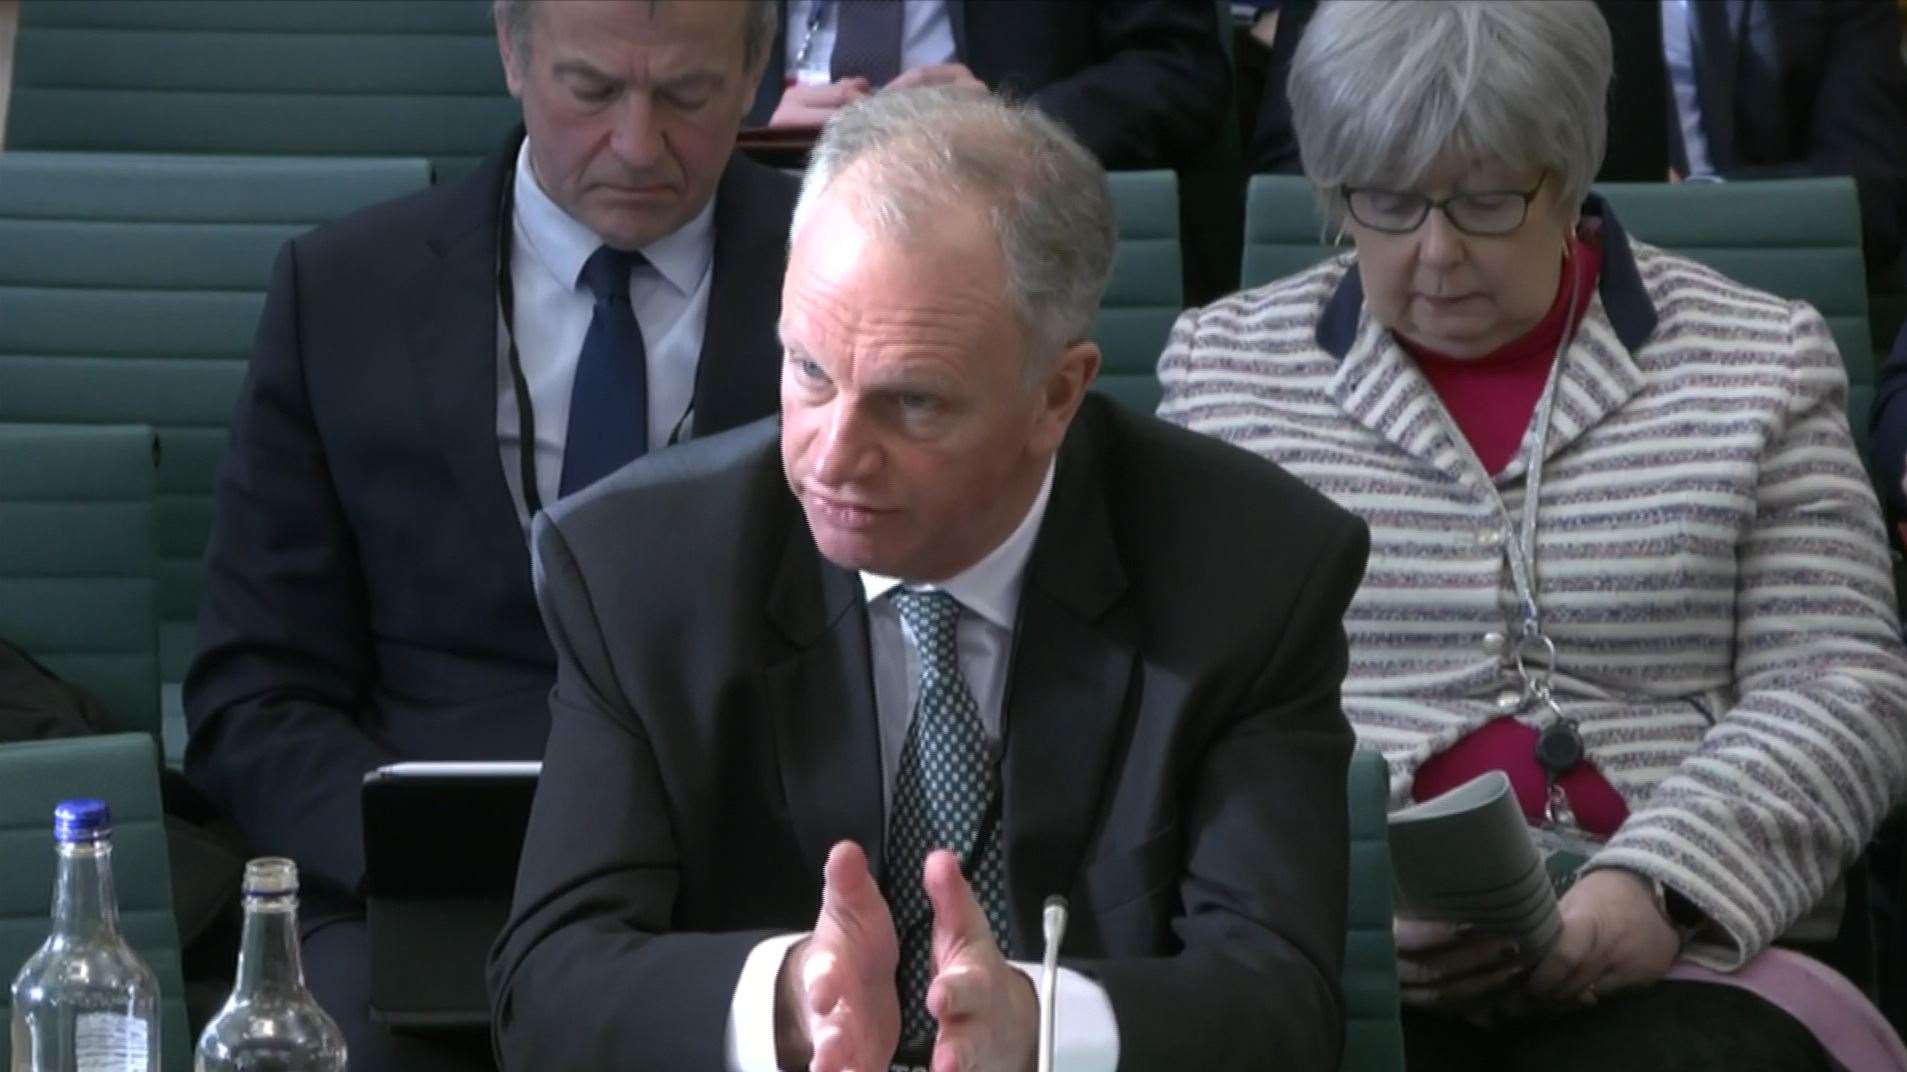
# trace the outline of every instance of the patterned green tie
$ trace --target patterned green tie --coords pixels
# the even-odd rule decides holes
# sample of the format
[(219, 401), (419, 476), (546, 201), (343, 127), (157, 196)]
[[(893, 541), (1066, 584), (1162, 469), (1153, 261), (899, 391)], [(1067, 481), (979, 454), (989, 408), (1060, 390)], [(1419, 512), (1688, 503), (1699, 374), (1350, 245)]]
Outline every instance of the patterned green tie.
[(930, 851), (944, 848), (956, 852), (1001, 951), (1008, 949), (1006, 891), (999, 825), (999, 778), (976, 703), (958, 668), (957, 648), (958, 601), (943, 591), (895, 589), (891, 599), (917, 650), (920, 676), (918, 695), (902, 751), (887, 832), (887, 895), (900, 943), (898, 979), (904, 1050), (931, 1045), (935, 1024), (924, 1003), (933, 972), (931, 941), (934, 914), (922, 884), (923, 863)]

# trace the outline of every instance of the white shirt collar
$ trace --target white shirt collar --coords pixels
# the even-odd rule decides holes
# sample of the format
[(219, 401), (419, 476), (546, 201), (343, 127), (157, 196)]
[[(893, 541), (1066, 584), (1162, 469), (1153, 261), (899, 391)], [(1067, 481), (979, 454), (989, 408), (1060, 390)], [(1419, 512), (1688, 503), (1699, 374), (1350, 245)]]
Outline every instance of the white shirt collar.
[[(1026, 568), (1049, 501), (1054, 479), (1055, 463), (1050, 461), (1039, 490), (1025, 517), (1007, 538), (978, 562), (945, 581), (931, 586), (951, 594), (965, 609), (976, 613), (989, 622), (1010, 632), (1014, 627), (1018, 600), (1024, 581)], [(866, 600), (871, 603), (903, 583), (900, 579), (862, 571), (860, 575)]]
[[(519, 152), (514, 183), (515, 225), (517, 233), (539, 263), (567, 290), (577, 287), (584, 264), (604, 242), (600, 237), (566, 212), (546, 194), (532, 172), (530, 144), (526, 138)], [(713, 254), (713, 223), (714, 197), (701, 212), (677, 230), (639, 248), (662, 278), (684, 296), (693, 293), (709, 270)]]

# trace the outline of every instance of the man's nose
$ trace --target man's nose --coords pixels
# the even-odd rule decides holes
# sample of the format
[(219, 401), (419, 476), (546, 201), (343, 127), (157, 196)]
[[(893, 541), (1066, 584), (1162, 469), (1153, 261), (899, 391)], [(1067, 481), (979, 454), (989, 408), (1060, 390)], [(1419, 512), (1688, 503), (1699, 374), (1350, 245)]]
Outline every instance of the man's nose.
[(828, 485), (839, 486), (869, 477), (878, 467), (878, 445), (864, 416), (849, 402), (837, 399), (829, 408), (816, 435), (812, 473), (817, 480)]
[(632, 90), (623, 96), (614, 119), (611, 145), (616, 156), (631, 170), (646, 170), (657, 164), (666, 153), (658, 119), (658, 111), (652, 93), (640, 90)]

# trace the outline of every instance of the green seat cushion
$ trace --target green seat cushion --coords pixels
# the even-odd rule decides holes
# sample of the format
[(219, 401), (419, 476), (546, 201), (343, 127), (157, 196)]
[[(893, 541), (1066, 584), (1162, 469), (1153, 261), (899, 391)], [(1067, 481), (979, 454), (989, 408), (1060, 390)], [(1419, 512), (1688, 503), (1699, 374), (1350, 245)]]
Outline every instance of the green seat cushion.
[(1184, 306), (1177, 178), (1171, 171), (1113, 172), (1109, 177), (1119, 233), (1112, 270), (1095, 324), (1093, 338), (1102, 350), (1103, 364), (1095, 389), (1141, 412), (1152, 413), (1161, 395), (1154, 371), (1174, 321)]
[(158, 736), (160, 725), (153, 541), (155, 476), (153, 431), (144, 425), (69, 426), (0, 424), (0, 555), (0, 635), (98, 699), (120, 728)]
[(209, 531), (213, 483), (274, 256), (286, 239), (357, 209), (426, 187), (430, 168), (422, 159), (316, 159), (10, 151), (0, 155), (0, 247), (26, 254), (0, 258), (0, 422), (147, 423), (157, 430), (161, 447), (155, 507), (162, 677), (179, 681), (192, 652), (200, 560)]
[(7, 143), (10, 148), (224, 154), (427, 157), (444, 173), (463, 173), (498, 144), (520, 113), (507, 91), (486, 0), (30, 0), (21, 7)]

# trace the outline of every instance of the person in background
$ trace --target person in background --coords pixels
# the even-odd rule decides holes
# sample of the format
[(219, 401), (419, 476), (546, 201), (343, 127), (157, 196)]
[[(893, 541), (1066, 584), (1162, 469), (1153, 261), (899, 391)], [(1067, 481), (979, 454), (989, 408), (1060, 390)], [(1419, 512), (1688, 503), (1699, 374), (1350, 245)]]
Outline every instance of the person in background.
[(1588, 184), (1602, 157), (1612, 42), (1593, 3), (1555, 2), (1322, 3), (1296, 50), (1290, 82), (1293, 120), (1319, 204), (1355, 247), (1311, 269), (1182, 315), (1159, 362), (1162, 416), (1276, 460), (1370, 523), (1371, 565), (1345, 619), (1352, 649), (1343, 700), (1362, 747), (1381, 750), (1391, 765), (1394, 806), (1430, 799), (1489, 770), (1506, 771), (1530, 824), (1588, 844), (1588, 861), (1561, 896), (1561, 935), (1544, 951), (1426, 919), (1396, 921), (1408, 1064), (1411, 1069), (1827, 1069), (1829, 1055), (1854, 1068), (1895, 1037), (1857, 990), (1822, 964), (1772, 943), (1832, 931), (1837, 881), (1907, 786), (1907, 675), (1879, 511), (1849, 434), (1846, 373), (1821, 315), (1632, 238)]
[(1110, 169), (1168, 168), (1184, 163), (1208, 142), (1225, 113), (1232, 85), (1216, 7), (1210, 0), (1017, 0), (1007, 3), (972, 0), (781, 0), (779, 31), (749, 122), (757, 126), (817, 126), (842, 106), (884, 87), (939, 86), (975, 93), (992, 90), (1027, 99), (1061, 122)]
[[(1859, 187), (1865, 256), (1872, 275), (1897, 263), (1907, 234), (1907, 66), (1901, 54), (1902, 18), (1888, 0), (1660, 0), (1662, 52), (1671, 94), (1670, 146), (1672, 177), (1678, 180), (1738, 180), (1819, 175), (1851, 175)], [(1612, 126), (1612, 141), (1631, 136), (1623, 123)]]
[(313, 993), (346, 1031), (354, 1070), (488, 1068), (489, 1050), (390, 1034), (369, 1022), (360, 782), (366, 771), (397, 760), (532, 759), (542, 754), (555, 661), (533, 599), (527, 529), (535, 512), (644, 453), (773, 412), (779, 348), (773, 335), (795, 182), (731, 153), (775, 31), (768, 4), (500, 2), (494, 11), (499, 49), (527, 126), (465, 180), (366, 211), (290, 242), (278, 257), (217, 488), (196, 657), (185, 684), (188, 777), (231, 815), (256, 851), (296, 858), (304, 877), (304, 960)]
[(1043, 900), (1060, 893), (1072, 903), (1057, 994), (1061, 1068), (1335, 1068), (1341, 1048), (1349, 735), (1337, 702), (1345, 649), (1340, 620), (1365, 560), (1364, 526), (1269, 463), (1086, 393), (1101, 360), (1089, 336), (1116, 239), (1107, 178), (1090, 154), (1037, 108), (920, 87), (867, 97), (829, 120), (804, 179), (783, 299), (782, 416), (637, 465), (549, 511), (535, 529), (540, 599), (559, 658), (550, 738), (509, 919), (490, 961), (497, 1050), (509, 1069), (564, 1072), (633, 1066), (694, 1069), (1031, 1069)]

